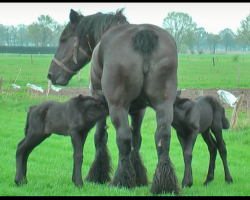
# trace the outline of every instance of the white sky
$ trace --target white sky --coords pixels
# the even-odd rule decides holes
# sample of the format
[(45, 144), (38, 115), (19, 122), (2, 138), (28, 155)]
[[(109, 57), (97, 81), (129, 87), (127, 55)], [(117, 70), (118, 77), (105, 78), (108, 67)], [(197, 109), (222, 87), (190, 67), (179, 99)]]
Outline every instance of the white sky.
[(83, 11), (83, 15), (89, 15), (97, 12), (101, 12), (105, 13), (110, 12), (114, 12), (119, 8), (125, 7), (124, 13), (130, 23), (140, 24), (141, 23), (149, 23), (157, 25), (161, 27), (163, 22), (163, 19), (167, 17), (168, 12), (173, 12), (171, 11), (186, 13), (192, 17), (193, 21), (197, 23), (198, 27), (204, 27), (207, 32), (211, 32), (217, 34), (222, 30), (229, 27), (234, 33), (240, 25), (240, 21), (245, 20), (250, 13), (250, 3), (151, 3), (128, 3), (124, 2), (118, 3), (100, 3), (96, 2), (92, 3), (47, 3), (0, 3), (0, 24), (7, 25), (12, 25), (16, 26), (20, 24), (30, 25), (32, 22), (36, 22), (39, 16), (43, 14), (45, 15), (49, 15), (56, 21), (61, 24), (69, 21), (69, 17), (70, 9), (79, 10)]

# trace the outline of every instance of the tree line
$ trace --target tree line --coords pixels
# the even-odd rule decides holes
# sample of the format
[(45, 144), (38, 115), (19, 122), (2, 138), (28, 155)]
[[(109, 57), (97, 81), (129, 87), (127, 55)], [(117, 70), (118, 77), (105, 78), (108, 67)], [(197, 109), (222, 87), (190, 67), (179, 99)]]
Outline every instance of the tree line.
[[(198, 27), (189, 14), (180, 12), (169, 12), (166, 18), (164, 18), (162, 28), (169, 31), (175, 39), (177, 44), (178, 52), (186, 53), (188, 51), (202, 53), (205, 51), (209, 51), (213, 53), (217, 50), (232, 51), (244, 51), (250, 49), (250, 13), (246, 18), (242, 20), (235, 34), (229, 27), (222, 30), (217, 34), (207, 32), (204, 27)], [(48, 15), (40, 15), (37, 20), (29, 25), (20, 24), (15, 27), (14, 25), (6, 26), (0, 23), (0, 46), (24, 46), (47, 47), (45, 46), (56, 47), (58, 44), (58, 40), (67, 23), (60, 24), (53, 19)], [(79, 9), (78, 13), (82, 13)]]
[[(192, 53), (195, 50), (200, 53), (205, 50), (214, 53), (219, 49), (227, 52), (228, 50), (241, 51), (250, 50), (250, 14), (244, 19), (240, 23), (240, 25), (237, 30), (235, 34), (231, 29), (227, 28), (223, 29), (217, 34), (207, 32), (204, 27), (198, 27), (196, 23), (192, 19), (192, 18), (189, 14), (180, 12), (169, 12), (166, 18), (163, 19), (163, 23), (162, 27), (170, 32), (170, 33), (175, 39), (177, 44), (178, 52), (184, 52), (188, 50)], [(215, 21), (210, 23), (216, 23)]]
[(40, 15), (37, 21), (29, 25), (20, 24), (16, 26), (16, 27), (12, 25), (8, 26), (4, 26), (3, 24), (0, 24), (0, 46), (33, 46), (37, 47), (56, 46), (58, 45), (58, 40), (62, 32), (66, 25), (66, 23), (62, 24), (60, 24), (54, 20), (48, 15)]

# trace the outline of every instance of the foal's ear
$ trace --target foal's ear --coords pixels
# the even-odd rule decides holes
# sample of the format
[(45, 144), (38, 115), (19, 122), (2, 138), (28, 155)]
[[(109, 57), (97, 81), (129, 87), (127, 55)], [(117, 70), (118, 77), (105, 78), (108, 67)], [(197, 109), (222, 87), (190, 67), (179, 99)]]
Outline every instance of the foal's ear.
[(69, 18), (71, 23), (74, 24), (76, 24), (78, 22), (78, 18), (79, 16), (78, 12), (74, 11), (76, 10), (71, 9), (70, 12)]

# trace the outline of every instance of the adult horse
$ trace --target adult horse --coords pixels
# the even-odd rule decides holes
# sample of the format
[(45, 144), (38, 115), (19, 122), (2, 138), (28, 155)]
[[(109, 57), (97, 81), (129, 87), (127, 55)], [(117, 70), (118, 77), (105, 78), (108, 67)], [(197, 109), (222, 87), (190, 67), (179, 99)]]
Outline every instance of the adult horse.
[[(119, 151), (119, 156), (118, 167), (110, 184), (112, 186), (124, 187), (131, 188), (148, 184), (146, 170), (140, 158), (139, 150), (141, 143), (141, 138), (140, 129), (146, 106), (152, 107), (156, 111), (157, 128), (155, 134), (155, 141), (158, 157), (158, 161), (153, 180), (150, 192), (154, 194), (166, 193), (164, 192), (179, 194), (179, 188), (177, 178), (169, 156), (170, 141), (171, 133), (171, 125), (173, 118), (173, 104), (177, 90), (177, 74), (178, 60), (175, 40), (167, 31), (157, 26), (148, 24), (143, 24), (137, 25), (128, 23), (121, 10), (117, 11), (115, 15), (98, 13), (90, 16), (86, 16), (80, 15), (72, 9), (70, 15), (70, 21), (60, 36), (59, 45), (54, 57), (49, 68), (48, 77), (54, 85), (67, 85), (72, 76), (83, 66), (91, 60), (90, 55), (93, 48), (91, 71), (91, 91), (102, 90), (108, 104), (110, 117), (113, 124), (116, 130), (117, 144)], [(106, 126), (106, 118), (97, 122), (95, 137), (96, 156), (86, 180), (96, 182), (102, 183), (108, 180), (107, 172), (101, 167), (109, 163), (106, 142), (107, 133), (104, 127)], [(128, 113), (132, 118), (132, 129), (129, 128)], [(76, 54), (78, 48), (82, 53)], [(108, 21), (106, 17), (110, 17)]]
[[(65, 86), (74, 75), (91, 60), (93, 50), (98, 42), (103, 33), (114, 26), (127, 23), (126, 17), (122, 14), (123, 8), (115, 13), (101, 14), (103, 13), (98, 13), (93, 15), (85, 16), (81, 19), (80, 23), (78, 20), (80, 16), (72, 9), (70, 13), (70, 21), (65, 28), (60, 37), (59, 42), (58, 50), (53, 58), (48, 75), (48, 79), (51, 79), (54, 84)], [(110, 173), (112, 171), (109, 153), (106, 144), (107, 138), (108, 136), (106, 128), (106, 120), (98, 123), (96, 130), (95, 137), (96, 156), (86, 179), (88, 181), (99, 183), (104, 183), (111, 180)], [(134, 146), (139, 151), (141, 143), (141, 137), (140, 130), (143, 117), (145, 113), (145, 109), (138, 109), (130, 112), (132, 128), (131, 130)], [(137, 185), (139, 186), (148, 185), (148, 180), (146, 174), (146, 169), (142, 162), (139, 153), (134, 152), (133, 164), (136, 169), (137, 174), (136, 175)], [(84, 185), (83, 184), (80, 176), (78, 181), (74, 182), (78, 186)], [(80, 27), (76, 30), (75, 24), (79, 22)], [(73, 65), (75, 71), (71, 70), (68, 65)], [(80, 36), (84, 37), (79, 41)], [(85, 32), (81, 33), (84, 28)], [(63, 48), (65, 52), (61, 52)]]

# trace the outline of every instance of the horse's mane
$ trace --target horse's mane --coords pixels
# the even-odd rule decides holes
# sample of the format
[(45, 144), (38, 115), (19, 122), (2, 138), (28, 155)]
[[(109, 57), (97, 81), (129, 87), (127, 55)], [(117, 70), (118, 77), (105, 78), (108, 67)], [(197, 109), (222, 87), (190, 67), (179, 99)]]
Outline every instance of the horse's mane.
[(174, 105), (178, 106), (183, 104), (188, 101), (191, 101), (191, 99), (187, 98), (182, 98), (178, 96), (176, 96), (176, 98), (174, 102)]
[(120, 8), (122, 9), (119, 9), (115, 12), (106, 13), (106, 14), (99, 12), (95, 14), (87, 16), (79, 15), (82, 17), (82, 21), (79, 26), (79, 30), (82, 32), (85, 28), (85, 30), (92, 31), (93, 29), (94, 37), (95, 41), (98, 41), (105, 32), (113, 25), (128, 23), (126, 16), (123, 15), (123, 12), (125, 8)]
[(94, 98), (90, 96), (85, 96), (81, 94), (79, 94), (79, 95), (71, 98), (71, 100), (75, 101), (79, 101), (77, 102), (84, 100), (90, 100)]

